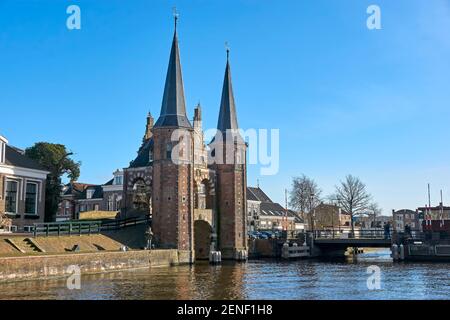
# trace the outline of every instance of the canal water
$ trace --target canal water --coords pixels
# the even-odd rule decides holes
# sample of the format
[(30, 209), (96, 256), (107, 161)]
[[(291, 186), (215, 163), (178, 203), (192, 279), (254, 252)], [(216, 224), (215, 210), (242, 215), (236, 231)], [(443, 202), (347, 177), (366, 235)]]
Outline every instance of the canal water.
[[(245, 263), (224, 263), (218, 266), (212, 266), (207, 263), (190, 266), (167, 267), (116, 272), (82, 276), (80, 290), (68, 290), (65, 279), (42, 280), (0, 284), (0, 299), (345, 299), (450, 299), (450, 264), (440, 263), (393, 263), (387, 250), (371, 252), (360, 255), (356, 261), (336, 261), (330, 262), (306, 260), (288, 262), (269, 260), (256, 260)], [(380, 268), (380, 290), (368, 290), (367, 279), (371, 274), (367, 273), (368, 267), (376, 265)]]

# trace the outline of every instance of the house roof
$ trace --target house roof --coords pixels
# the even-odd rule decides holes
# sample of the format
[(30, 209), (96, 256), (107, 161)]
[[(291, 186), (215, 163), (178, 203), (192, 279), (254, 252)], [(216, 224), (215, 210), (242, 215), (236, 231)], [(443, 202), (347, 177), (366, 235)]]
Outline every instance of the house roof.
[(115, 178), (111, 179), (107, 182), (103, 185), (106, 186), (113, 185), (114, 179)]
[(90, 190), (94, 190), (94, 192), (91, 199), (98, 199), (103, 198), (103, 189), (101, 185), (95, 185), (91, 186), (88, 186), (83, 193), (81, 199), (87, 199), (87, 191)]
[(63, 191), (63, 195), (66, 196), (72, 195), (78, 197), (76, 196), (80, 196), (85, 190), (88, 186), (93, 186), (90, 184), (88, 184), (76, 182), (71, 182), (65, 185), (65, 190)]
[(132, 161), (130, 163), (130, 168), (143, 167), (148, 166), (151, 164), (150, 159), (150, 151), (154, 149), (153, 148), (154, 142), (153, 137), (144, 142), (140, 149), (139, 149), (137, 157)]
[(34, 160), (26, 156), (25, 155), (23, 150), (7, 145), (6, 144), (5, 153), (5, 164), (12, 166), (31, 169), (43, 171), (47, 171), (46, 169)]
[(406, 214), (417, 213), (413, 210), (407, 209), (401, 209), (396, 211), (395, 210), (394, 214)]
[(264, 202), (268, 202), (272, 203), (273, 202), (264, 192), (261, 188), (257, 187), (247, 187), (247, 200), (258, 201)]
[[(441, 206), (437, 205), (439, 206), (431, 207), (419, 207), (418, 210), (421, 211), (425, 211), (429, 210), (433, 211), (437, 211), (441, 210)], [(442, 206), (443, 210), (450, 210), (450, 206)], [(405, 209), (408, 210), (410, 209)]]
[[(260, 206), (261, 214), (261, 215), (270, 216), (282, 217), (286, 215), (286, 209), (282, 207), (279, 203), (269, 202), (261, 202)], [(296, 215), (294, 211), (290, 210), (287, 210), (287, 216), (295, 219), (296, 222), (301, 223), (304, 221)]]

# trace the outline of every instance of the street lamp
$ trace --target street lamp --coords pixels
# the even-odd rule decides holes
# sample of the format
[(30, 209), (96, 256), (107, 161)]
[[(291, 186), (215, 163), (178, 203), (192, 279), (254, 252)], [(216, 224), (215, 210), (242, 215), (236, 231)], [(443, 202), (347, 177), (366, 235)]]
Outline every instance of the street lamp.
[[(314, 229), (315, 209), (315, 206), (313, 209), (313, 202), (315, 194), (311, 192), (310, 195), (310, 207), (311, 225), (311, 229), (314, 237), (315, 230)], [(311, 209), (312, 211), (312, 216), (311, 213)]]
[[(338, 231), (340, 234), (340, 221), (339, 216), (340, 210), (339, 206), (340, 200), (341, 200), (339, 196), (336, 196), (336, 198), (332, 198), (331, 200), (333, 204), (334, 201), (334, 206), (336, 207), (338, 215), (338, 221), (337, 219), (338, 227)], [(332, 214), (332, 221), (333, 239), (334, 237), (334, 216), (335, 212), (333, 207)]]

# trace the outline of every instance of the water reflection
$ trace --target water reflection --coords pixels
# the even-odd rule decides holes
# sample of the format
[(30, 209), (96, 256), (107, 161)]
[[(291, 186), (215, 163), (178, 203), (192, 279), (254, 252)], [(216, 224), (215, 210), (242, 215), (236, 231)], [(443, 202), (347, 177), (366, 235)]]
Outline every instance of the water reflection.
[[(251, 261), (244, 264), (225, 263), (218, 266), (212, 266), (207, 263), (190, 266), (144, 269), (83, 276), (81, 290), (67, 290), (65, 279), (19, 282), (0, 285), (0, 299), (450, 299), (450, 279), (448, 275), (449, 264), (432, 264), (392, 263), (388, 250), (384, 252), (370, 252), (360, 256), (356, 262), (341, 261), (337, 262), (327, 262), (307, 260), (292, 262), (265, 260)], [(381, 290), (372, 291), (367, 289), (367, 267), (375, 264), (381, 268)]]

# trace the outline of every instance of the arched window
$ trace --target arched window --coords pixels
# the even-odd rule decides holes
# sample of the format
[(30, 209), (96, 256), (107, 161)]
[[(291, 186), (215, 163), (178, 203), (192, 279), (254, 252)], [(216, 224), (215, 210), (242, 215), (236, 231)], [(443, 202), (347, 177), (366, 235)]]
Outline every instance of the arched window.
[(139, 179), (134, 183), (133, 187), (133, 191), (137, 191), (135, 192), (139, 193), (145, 192), (146, 187), (145, 182), (143, 179)]
[(143, 179), (137, 179), (133, 185), (133, 204), (135, 209), (145, 209), (148, 207), (147, 196), (147, 192), (146, 194), (147, 188), (145, 182)]

